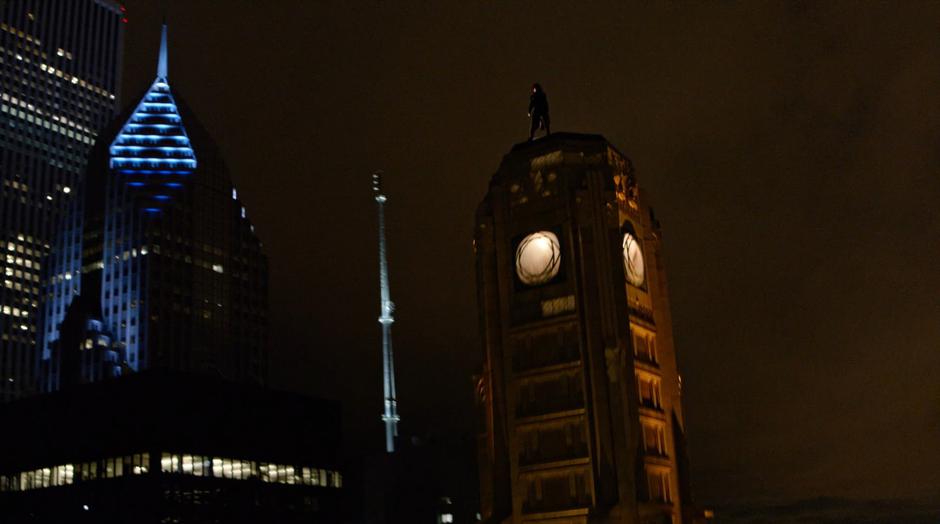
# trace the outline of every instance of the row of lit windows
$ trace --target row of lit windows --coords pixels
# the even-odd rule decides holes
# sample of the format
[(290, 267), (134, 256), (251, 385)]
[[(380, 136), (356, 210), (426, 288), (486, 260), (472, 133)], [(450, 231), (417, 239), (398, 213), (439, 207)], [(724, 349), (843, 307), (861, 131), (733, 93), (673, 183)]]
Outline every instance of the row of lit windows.
[[(20, 304), (24, 307), (20, 309), (25, 313), (21, 313), (22, 316), (26, 316), (27, 307), (38, 308), (38, 301), (34, 299), (32, 300), (28, 298), (17, 297), (15, 300), (13, 297), (5, 297), (9, 299), (13, 299), (12, 301), (8, 300), (7, 304)], [(13, 306), (4, 305), (2, 311), (6, 314), (13, 314), (12, 311)]]
[[(44, 255), (38, 250), (33, 250), (27, 247), (25, 247), (14, 242), (9, 241), (6, 246), (7, 251), (14, 251), (32, 256), (36, 256), (39, 257)], [(21, 242), (25, 237), (23, 235), (19, 235)]]
[[(93, 144), (80, 143), (74, 139), (69, 143), (63, 144), (34, 121), (33, 127), (27, 126), (17, 127), (15, 122), (7, 122), (9, 129), (3, 125), (2, 133), (9, 142), (23, 144), (25, 153), (37, 155), (47, 161), (50, 166), (66, 170), (77, 175), (82, 173), (86, 160), (85, 156)], [(16, 110), (11, 110), (11, 116), (17, 116)], [(29, 119), (25, 116), (19, 117), (28, 123)], [(62, 133), (63, 137), (68, 138), (68, 133)], [(2, 105), (0, 112), (6, 107)], [(72, 147), (73, 144), (81, 147)]]
[[(57, 115), (41, 109), (31, 103), (22, 101), (14, 102), (16, 97), (5, 94), (0, 95), (5, 98), (9, 96), (11, 104), (8, 110), (10, 114), (32, 123), (41, 128), (47, 129), (90, 145), (96, 141), (97, 133), (90, 128), (76, 122), (62, 115)], [(59, 100), (62, 110), (77, 115), (82, 115), (86, 121), (94, 118), (96, 114), (108, 112), (111, 108), (109, 104), (102, 101), (93, 105), (76, 100), (64, 99), (49, 88), (43, 89), (42, 83), (24, 81), (22, 88), (38, 91), (37, 98), (45, 92), (45, 98)], [(34, 131), (29, 128), (25, 128), (25, 133), (18, 133), (19, 138), (47, 151), (51, 156), (60, 155), (69, 159), (79, 158), (84, 165), (84, 155), (88, 148), (83, 147), (73, 148), (71, 143), (64, 148), (51, 149), (42, 142), (27, 140), (24, 135)], [(43, 132), (40, 137), (45, 141), (55, 141), (54, 136)], [(74, 155), (72, 149), (81, 149), (78, 153)], [(0, 64), (5, 62), (0, 56)], [(33, 116), (30, 112), (37, 113), (37, 116)], [(68, 128), (73, 127), (75, 132)]]
[(321, 469), (226, 458), (202, 456), (196, 455), (162, 453), (161, 458), (161, 472), (166, 473), (174, 473), (188, 475), (243, 480), (256, 478), (264, 482), (340, 488), (342, 484), (342, 476), (338, 472)]
[(96, 341), (99, 347), (108, 347), (111, 345), (110, 338), (104, 335), (99, 335), (95, 339), (87, 338), (84, 343), (80, 349), (83, 350), (88, 350), (93, 349)]
[(2, 308), (2, 313), (6, 315), (11, 315), (15, 317), (21, 317), (25, 318), (29, 316), (29, 312), (27, 310), (9, 306), (5, 304)]
[(14, 268), (6, 267), (4, 271), (5, 276), (10, 276), (21, 279), (32, 281), (38, 283), (40, 280), (38, 273), (31, 273), (13, 269)]
[[(209, 244), (205, 244), (194, 242), (184, 238), (180, 235), (174, 235), (167, 233), (157, 232), (152, 236), (161, 237), (172, 243), (174, 242), (184, 246), (188, 246), (221, 256), (223, 253), (223, 249)], [(233, 261), (247, 265), (251, 262), (248, 257), (237, 253), (232, 253), (231, 257)], [(242, 250), (257, 250), (256, 246), (252, 245), (242, 245)], [(154, 243), (154, 252), (159, 253), (159, 246)], [(109, 231), (113, 228), (109, 225)]]
[(77, 481), (89, 481), (98, 479), (113, 478), (129, 475), (140, 475), (148, 472), (150, 460), (148, 452), (121, 457), (109, 458), (101, 461), (61, 465), (22, 472), (16, 474), (0, 476), (0, 492), (11, 491), (22, 491), (59, 486), (70, 485)]
[[(0, 29), (14, 35), (27, 40), (30, 43), (37, 45), (37, 46), (41, 44), (40, 39), (34, 37), (28, 34), (23, 32), (23, 31), (7, 25), (6, 23), (0, 23)], [(42, 56), (45, 56), (44, 52)]]
[[(181, 259), (185, 262), (194, 264), (205, 269), (211, 269), (214, 273), (224, 274), (224, 267), (220, 264), (213, 264), (207, 261), (198, 258), (194, 261), (191, 256), (186, 255), (181, 258), (177, 255), (169, 258)], [(127, 260), (138, 256), (138, 254), (143, 256), (148, 254), (148, 246), (142, 246), (139, 251), (135, 247), (120, 254), (113, 255), (114, 260)], [(153, 252), (160, 255), (160, 245), (153, 244)], [(70, 280), (71, 276), (67, 274), (65, 278)]]
[(89, 134), (93, 137), (98, 135), (95, 131), (74, 121), (63, 115), (51, 115), (30, 103), (3, 92), (0, 96), (2, 100), (11, 102), (14, 105), (18, 105), (43, 116), (50, 116), (53, 121), (62, 123), (77, 130), (83, 131)]
[(3, 282), (4, 287), (18, 291), (21, 291), (38, 295), (39, 293), (39, 288), (34, 286), (24, 285), (19, 282), (14, 282), (6, 278)]
[[(41, 65), (46, 65), (47, 69), (53, 69), (57, 76), (66, 80), (71, 81), (71, 83), (79, 85), (101, 96), (114, 100), (115, 95), (76, 76), (70, 75), (45, 64)], [(25, 34), (21, 31), (8, 26), (4, 23), (0, 23), (0, 28), (13, 34), (17, 34), (22, 37), (30, 41), (32, 37)], [(19, 54), (15, 54), (16, 58), (27, 63), (33, 63), (30, 59)], [(45, 58), (44, 52), (41, 56)]]
[(6, 113), (36, 125), (59, 133), (63, 135), (90, 145), (94, 145), (95, 139), (74, 131), (66, 129), (41, 117), (35, 117), (22, 111), (4, 104), (0, 104), (0, 112)]
[(5, 259), (7, 264), (22, 266), (28, 269), (33, 269), (37, 271), (40, 269), (40, 265), (38, 262), (34, 262), (28, 259), (24, 259), (23, 257), (16, 257), (13, 255), (8, 254)]
[[(32, 211), (38, 211), (41, 213), (49, 213), (53, 212), (58, 209), (52, 205), (46, 206), (40, 201), (33, 201), (25, 196), (19, 196), (17, 200), (24, 206), (31, 206), (33, 207)], [(14, 200), (6, 200), (11, 203)], [(6, 192), (4, 190), (4, 196), (6, 196)]]
[[(296, 485), (342, 488), (342, 477), (340, 473), (323, 469), (205, 456), (163, 453), (161, 457), (161, 473), (179, 474), (240, 480), (258, 479), (263, 482)], [(61, 465), (0, 476), (0, 492), (21, 491), (67, 485), (79, 482), (149, 473), (150, 463), (149, 452), (91, 462)]]
[[(15, 180), (3, 180), (4, 185), (23, 192), (28, 193), (30, 187), (26, 184)], [(71, 194), (71, 188), (68, 186), (62, 186), (57, 184), (55, 189), (66, 194)], [(16, 246), (11, 242), (12, 247), (7, 246), (9, 250), (13, 250)], [(46, 194), (48, 200), (52, 199), (51, 195)]]
[[(0, 336), (0, 340), (5, 341), (12, 341), (17, 343), (26, 344), (36, 345), (35, 339), (31, 337), (23, 337), (16, 335), (9, 335), (4, 333)], [(14, 380), (10, 379), (11, 383)]]
[[(25, 205), (32, 204), (40, 210), (46, 210), (47, 208), (40, 202), (30, 201), (29, 195), (19, 195), (18, 199), (20, 203)], [(54, 200), (54, 197), (50, 194), (46, 194), (45, 199), (50, 202)], [(64, 169), (68, 169), (72, 171), (76, 170), (64, 165), (58, 166)], [(57, 208), (53, 205), (48, 206), (48, 211), (52, 211)], [(4, 195), (5, 197), (7, 192), (4, 189)], [(14, 199), (17, 199), (17, 196), (13, 195)], [(28, 193), (25, 190), (24, 193)], [(50, 164), (52, 163), (50, 160)]]
[[(30, 138), (29, 133), (21, 133), (10, 134), (8, 133), (3, 133), (8, 137), (19, 142), (27, 147), (27, 152), (29, 147), (35, 148), (40, 156), (44, 156), (50, 166), (64, 170), (74, 174), (79, 175), (83, 172), (85, 161), (84, 155), (71, 154), (71, 149), (67, 144), (65, 148), (60, 146), (56, 147), (52, 147), (43, 142)], [(56, 155), (62, 156), (68, 164), (56, 159)], [(18, 200), (23, 204), (27, 204), (26, 198), (22, 196)], [(11, 124), (11, 128), (16, 127)]]
[(9, 329), (18, 329), (25, 332), (27, 331), (35, 333), (35, 326), (31, 326), (28, 324), (17, 324), (9, 323), (4, 326)]
[(26, 192), (29, 190), (27, 184), (14, 180), (8, 180), (4, 179), (3, 182), (5, 186), (12, 187), (15, 189)]

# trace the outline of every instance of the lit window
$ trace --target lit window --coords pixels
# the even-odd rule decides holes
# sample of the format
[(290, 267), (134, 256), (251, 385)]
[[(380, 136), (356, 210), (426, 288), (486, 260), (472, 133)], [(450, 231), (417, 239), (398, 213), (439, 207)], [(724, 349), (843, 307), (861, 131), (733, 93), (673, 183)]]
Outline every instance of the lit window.
[(447, 513), (445, 513), (440, 515), (440, 521), (442, 524), (446, 524), (453, 523), (453, 514)]
[(658, 361), (654, 336), (634, 329), (633, 337), (634, 353), (635, 356), (644, 361), (652, 363), (657, 363)]
[(224, 273), (224, 269), (222, 265), (217, 264), (213, 264), (212, 266), (212, 270), (217, 273), (221, 273), (220, 274)]
[(668, 471), (656, 471), (648, 470), (647, 473), (650, 501), (663, 502), (671, 502), (670, 485), (670, 477)]
[(174, 473), (179, 471), (180, 459), (178, 455), (175, 456), (168, 453), (163, 453), (161, 456), (161, 471), (165, 473)]
[(644, 450), (649, 454), (662, 456), (666, 456), (665, 431), (663, 425), (657, 422), (648, 420), (642, 420)]
[(650, 376), (638, 373), (636, 378), (639, 391), (640, 404), (645, 407), (656, 409), (661, 409), (661, 392), (659, 380)]

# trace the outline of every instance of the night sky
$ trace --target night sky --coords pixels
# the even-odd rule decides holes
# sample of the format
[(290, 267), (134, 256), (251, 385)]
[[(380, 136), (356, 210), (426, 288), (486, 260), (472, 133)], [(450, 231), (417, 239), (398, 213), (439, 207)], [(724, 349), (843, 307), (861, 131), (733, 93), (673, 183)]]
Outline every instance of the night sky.
[(402, 429), (407, 434), (450, 436), (470, 433), (476, 418), (471, 379), (481, 361), (471, 240), (474, 212), (503, 154), (527, 136), (528, 86), (538, 80), (549, 94), (554, 130), (601, 133), (634, 161), (640, 182), (662, 222), (696, 493), (706, 503), (766, 503), (818, 497), (940, 499), (940, 4), (832, 2), (665, 4), (630, 7), (621, 2), (348, 2), (128, 1), (124, 104), (153, 81), (160, 20), (166, 11), (170, 41), (169, 77), (220, 145), (271, 261), (272, 385), (342, 400), (350, 449), (382, 447), (379, 312), (375, 208), (369, 181), (373, 169), (386, 170), (392, 299), (398, 304), (394, 329)]

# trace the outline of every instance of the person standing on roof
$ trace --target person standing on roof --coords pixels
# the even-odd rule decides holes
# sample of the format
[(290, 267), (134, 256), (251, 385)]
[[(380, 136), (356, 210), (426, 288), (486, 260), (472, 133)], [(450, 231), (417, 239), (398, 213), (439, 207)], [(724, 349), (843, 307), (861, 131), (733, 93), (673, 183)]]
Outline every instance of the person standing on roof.
[(544, 129), (546, 136), (550, 135), (550, 128), (549, 107), (546, 95), (539, 83), (534, 83), (532, 86), (528, 115), (531, 119), (530, 136), (528, 141), (533, 141), (535, 133), (539, 129)]

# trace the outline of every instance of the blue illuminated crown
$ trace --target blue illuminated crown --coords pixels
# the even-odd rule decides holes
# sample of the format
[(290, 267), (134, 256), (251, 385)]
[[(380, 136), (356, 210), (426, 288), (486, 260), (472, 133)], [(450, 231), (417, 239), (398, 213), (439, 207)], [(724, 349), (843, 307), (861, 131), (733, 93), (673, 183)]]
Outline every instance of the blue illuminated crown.
[[(162, 29), (160, 51), (156, 78), (110, 146), (109, 167), (118, 174), (127, 175), (126, 179), (128, 186), (148, 189), (154, 204), (170, 199), (170, 191), (182, 187), (181, 179), (191, 174), (198, 164), (195, 155), (167, 79), (167, 28), (165, 24)], [(149, 212), (157, 208), (147, 208)]]

